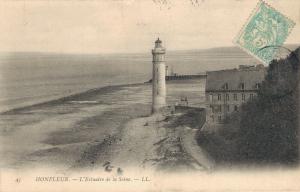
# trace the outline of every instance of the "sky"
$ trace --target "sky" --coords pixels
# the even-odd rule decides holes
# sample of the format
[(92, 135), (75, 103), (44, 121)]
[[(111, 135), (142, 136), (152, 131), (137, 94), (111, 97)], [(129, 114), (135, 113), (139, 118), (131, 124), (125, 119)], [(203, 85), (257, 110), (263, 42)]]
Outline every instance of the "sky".
[[(195, 0), (74, 0), (53, 1), (38, 0), (24, 0), (20, 1), (0, 1), (0, 52), (44, 52), (67, 53), (126, 53), (149, 52), (156, 38), (160, 37), (168, 50), (178, 50), (201, 49), (228, 46), (233, 46), (233, 40), (246, 22), (258, 2), (254, 0), (198, 0), (197, 4)], [(268, 0), (266, 2), (297, 23), (285, 43), (289, 44), (300, 44), (300, 0)]]

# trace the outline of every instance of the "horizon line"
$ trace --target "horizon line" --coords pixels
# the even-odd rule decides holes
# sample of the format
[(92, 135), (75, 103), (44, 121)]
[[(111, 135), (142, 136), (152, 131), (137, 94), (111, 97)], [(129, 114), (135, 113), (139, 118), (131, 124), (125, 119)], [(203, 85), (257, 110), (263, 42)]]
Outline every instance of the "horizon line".
[[(5, 53), (9, 54), (14, 53), (32, 53), (39, 54), (37, 53), (44, 54), (63, 55), (106, 55), (123, 54), (144, 54), (149, 53), (147, 52), (107, 52), (92, 52), (88, 53), (72, 52), (66, 52), (48, 51), (0, 51), (0, 53)], [(207, 50), (219, 48), (239, 48), (239, 46), (235, 45), (231, 45), (233, 46), (220, 46), (207, 48), (185, 49), (172, 49), (168, 50), (168, 52), (185, 51), (192, 51)], [(299, 46), (300, 48), (300, 43), (296, 43), (294, 44), (285, 44), (283, 45), (292, 46)], [(150, 53), (151, 49), (149, 49), (149, 51)]]

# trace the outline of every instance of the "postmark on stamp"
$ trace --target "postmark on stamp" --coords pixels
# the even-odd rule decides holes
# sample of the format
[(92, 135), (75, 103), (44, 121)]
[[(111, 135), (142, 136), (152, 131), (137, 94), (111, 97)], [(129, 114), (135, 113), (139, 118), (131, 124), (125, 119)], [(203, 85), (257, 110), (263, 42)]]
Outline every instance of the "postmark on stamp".
[(282, 46), (284, 42), (293, 28), (295, 24), (292, 20), (282, 14), (264, 2), (260, 1), (247, 22), (242, 29), (235, 40), (235, 43), (239, 46), (244, 50), (266, 64), (269, 64), (273, 59), (277, 51), (274, 47)]

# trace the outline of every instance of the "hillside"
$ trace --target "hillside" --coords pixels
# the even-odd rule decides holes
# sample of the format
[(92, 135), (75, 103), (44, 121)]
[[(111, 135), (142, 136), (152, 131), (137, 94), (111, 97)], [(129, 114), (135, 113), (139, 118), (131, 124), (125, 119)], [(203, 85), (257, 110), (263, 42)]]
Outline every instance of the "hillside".
[(299, 55), (300, 47), (285, 59), (279, 60), (275, 60), (269, 65), (268, 72), (262, 85), (258, 92), (258, 96), (254, 100), (250, 101), (243, 105), (240, 113), (236, 115), (231, 115), (228, 119), (228, 124), (224, 124), (222, 129), (215, 133), (211, 133), (199, 132), (197, 140), (199, 145), (207, 150), (212, 157), (220, 164), (256, 164), (264, 165), (269, 164), (294, 165), (299, 161), (298, 128), (297, 123), (299, 111), (297, 107), (297, 103), (298, 94), (297, 94), (299, 59)]

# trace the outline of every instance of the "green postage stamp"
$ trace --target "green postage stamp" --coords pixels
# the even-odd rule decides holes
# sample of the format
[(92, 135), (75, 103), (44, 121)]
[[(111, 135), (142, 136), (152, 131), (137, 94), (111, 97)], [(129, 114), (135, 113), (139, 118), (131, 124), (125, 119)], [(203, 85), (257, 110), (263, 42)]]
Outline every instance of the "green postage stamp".
[(266, 64), (270, 63), (276, 54), (277, 50), (276, 47), (282, 46), (295, 24), (292, 20), (288, 18), (264, 2), (260, 1), (250, 17), (248, 21), (244, 26), (237, 37), (235, 43), (247, 52), (254, 56)]

